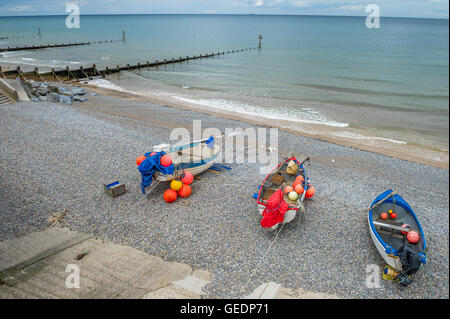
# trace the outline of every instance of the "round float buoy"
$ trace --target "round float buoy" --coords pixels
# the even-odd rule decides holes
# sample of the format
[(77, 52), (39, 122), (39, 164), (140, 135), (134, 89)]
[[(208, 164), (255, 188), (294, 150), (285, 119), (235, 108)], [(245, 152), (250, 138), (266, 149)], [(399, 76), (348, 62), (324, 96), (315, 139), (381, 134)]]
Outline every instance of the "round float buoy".
[(304, 191), (304, 189), (301, 183), (299, 184), (297, 184), (294, 189), (297, 194), (302, 194)]
[(160, 162), (163, 167), (167, 167), (171, 165), (172, 163), (172, 158), (168, 155), (163, 155), (160, 160)]
[(295, 181), (299, 181), (304, 182), (305, 180), (303, 176), (301, 175), (297, 175), (296, 179), (295, 180)]
[(293, 191), (289, 193), (288, 197), (291, 201), (295, 201), (298, 199), (298, 195), (297, 192)]
[(418, 242), (420, 238), (420, 235), (415, 231), (410, 231), (409, 233), (408, 231), (407, 238), (409, 242), (414, 244)]
[(310, 184), (306, 192), (305, 197), (306, 198), (310, 198), (314, 196), (316, 191), (314, 187), (315, 186), (310, 186)]
[(192, 190), (190, 185), (187, 185), (183, 184), (181, 189), (178, 191), (178, 195), (184, 198), (189, 197), (191, 193)]
[[(407, 229), (411, 229), (411, 226), (407, 224), (404, 224), (400, 227)], [(406, 234), (409, 232), (404, 231), (401, 231), (402, 234)]]
[(294, 188), (291, 186), (286, 186), (284, 192), (285, 190), (285, 194), (289, 194), (290, 192), (294, 191)]
[(137, 166), (141, 166), (139, 165), (147, 158), (144, 156), (139, 156), (136, 158), (136, 162)]
[(391, 213), (390, 216), (392, 219), (396, 219), (397, 215), (395, 212), (393, 213)]
[(293, 186), (294, 190), (296, 186), (300, 184), (302, 187), (303, 185), (302, 181), (298, 180), (295, 180), (292, 186)]
[(182, 183), (188, 185), (192, 183), (194, 179), (194, 175), (190, 172), (188, 171), (186, 171), (182, 173), (181, 178)]
[(384, 212), (383, 211), (380, 215), (381, 219), (386, 220), (388, 217), (388, 213)]
[(163, 194), (164, 199), (167, 203), (171, 203), (175, 201), (177, 198), (177, 192), (172, 189), (168, 189), (164, 192), (164, 196)]
[(179, 191), (183, 186), (183, 183), (181, 181), (177, 180), (172, 180), (170, 183), (170, 188), (175, 191)]

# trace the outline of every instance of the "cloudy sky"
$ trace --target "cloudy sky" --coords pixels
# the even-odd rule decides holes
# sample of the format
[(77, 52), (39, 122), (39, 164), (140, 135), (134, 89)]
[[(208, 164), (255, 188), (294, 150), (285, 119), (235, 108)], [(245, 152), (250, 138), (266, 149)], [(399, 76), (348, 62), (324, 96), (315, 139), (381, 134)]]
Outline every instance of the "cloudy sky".
[(381, 16), (442, 18), (449, 19), (449, 0), (322, 0), (80, 0), (76, 1), (64, 0), (0, 0), (0, 16), (35, 15), (46, 15), (65, 14), (65, 6), (67, 2), (74, 2), (78, 4), (82, 14), (96, 14), (143, 13), (156, 14), (167, 13), (180, 14), (184, 13), (195, 14), (246, 14), (250, 13), (261, 14), (287, 14), (310, 15), (366, 15), (365, 8), (370, 2), (380, 5)]

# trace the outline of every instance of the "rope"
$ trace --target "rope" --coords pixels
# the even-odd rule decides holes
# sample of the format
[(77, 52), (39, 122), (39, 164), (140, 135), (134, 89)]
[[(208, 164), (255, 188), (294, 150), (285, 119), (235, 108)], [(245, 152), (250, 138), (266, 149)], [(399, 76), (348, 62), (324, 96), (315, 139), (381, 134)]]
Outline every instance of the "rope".
[[(371, 210), (380, 205), (389, 198), (396, 195), (397, 193), (394, 191), (392, 191), (388, 196), (376, 203), (375, 204), (368, 208), (363, 210), (362, 212), (367, 212)], [(395, 196), (394, 199), (395, 201)]]
[[(255, 272), (259, 267), (262, 261), (265, 257), (272, 247), (275, 241), (283, 228), (285, 224), (283, 223), (276, 235), (269, 246), (266, 250), (262, 257), (260, 259), (257, 265), (253, 270), (251, 273), (247, 282), (244, 286), (243, 289), (244, 289), (249, 286), (249, 284), (254, 275)], [(263, 293), (264, 291), (264, 289), (258, 297), (259, 299)]]

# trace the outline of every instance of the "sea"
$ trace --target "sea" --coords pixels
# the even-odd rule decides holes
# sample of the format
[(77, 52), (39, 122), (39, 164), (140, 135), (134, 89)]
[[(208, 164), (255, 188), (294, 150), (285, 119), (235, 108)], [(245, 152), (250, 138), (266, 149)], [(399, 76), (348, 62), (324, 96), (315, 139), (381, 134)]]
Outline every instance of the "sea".
[[(79, 28), (67, 29), (65, 16), (0, 17), (0, 48), (28, 45), (96, 41), (92, 45), (29, 51), (0, 53), (0, 65), (38, 66), (41, 71), (50, 68), (71, 68), (88, 67), (95, 63), (98, 68), (119, 66), (232, 50), (251, 49), (204, 59), (111, 75), (106, 78), (92, 80), (90, 84), (144, 96), (162, 103), (186, 106), (193, 109), (236, 117), (332, 140), (345, 139), (355, 145), (359, 144), (402, 151), (402, 147), (408, 147), (433, 159), (448, 161), (449, 135), (449, 21), (444, 19), (381, 18), (379, 28), (366, 28), (366, 17), (246, 15), (81, 15)], [(257, 49), (258, 35), (262, 35), (261, 49)], [(97, 43), (106, 40), (120, 40), (115, 42)], [(121, 41), (125, 31), (125, 41)]]

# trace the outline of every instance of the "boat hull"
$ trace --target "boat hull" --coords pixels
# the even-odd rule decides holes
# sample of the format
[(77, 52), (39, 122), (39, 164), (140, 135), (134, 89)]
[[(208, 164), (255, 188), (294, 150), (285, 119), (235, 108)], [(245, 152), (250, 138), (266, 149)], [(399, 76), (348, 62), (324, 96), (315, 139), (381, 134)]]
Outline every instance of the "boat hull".
[[(292, 160), (299, 164), (295, 157), (290, 158), (285, 160), (272, 170), (267, 176), (261, 184), (260, 189), (258, 193), (257, 200), (258, 209), (261, 215), (264, 211), (266, 207), (267, 203), (267, 199), (264, 199), (264, 186), (271, 183), (270, 179), (273, 175), (278, 173), (282, 167)], [(289, 207), (284, 216), (283, 221), (271, 227), (265, 227), (264, 229), (268, 231), (273, 231), (277, 229), (280, 224), (288, 223), (292, 221), (297, 215), (305, 212), (303, 205), (303, 201), (304, 197), (302, 195), (296, 202), (292, 202), (288, 203)], [(298, 168), (297, 175), (302, 175), (307, 182), (306, 174), (302, 164)], [(304, 194), (308, 187), (306, 181), (303, 186), (304, 186)], [(272, 191), (281, 186), (278, 184)]]
[(416, 244), (409, 245), (420, 254), (421, 265), (426, 262), (426, 241), (424, 233), (420, 223), (412, 208), (406, 202), (403, 198), (396, 194), (394, 195), (390, 189), (376, 198), (372, 203), (370, 207), (374, 207), (368, 211), (367, 219), (369, 228), (369, 232), (374, 245), (385, 262), (391, 267), (399, 271), (403, 270), (403, 265), (399, 256), (399, 251), (404, 244), (406, 239), (398, 230), (395, 236), (393, 231), (390, 233), (382, 230), (385, 226), (378, 225), (378, 231), (373, 221), (381, 222), (379, 221), (380, 212), (385, 212), (392, 208), (398, 215), (395, 220), (389, 219), (380, 221), (386, 224), (391, 223), (394, 227), (396, 222), (400, 225), (405, 224), (411, 225), (413, 229), (419, 232), (420, 236), (420, 241)]
[[(193, 162), (189, 161), (184, 161), (181, 157), (174, 165), (175, 167), (174, 174), (168, 175), (169, 174), (164, 175), (159, 172), (155, 173), (155, 178), (157, 181), (164, 182), (179, 178), (181, 174), (185, 171), (190, 171), (193, 175), (197, 175), (205, 171), (211, 167), (216, 161), (221, 149), (219, 145), (215, 145), (206, 155), (205, 152), (201, 153), (202, 155), (198, 160)], [(178, 152), (174, 152), (168, 153), (172, 158), (176, 158), (178, 156)]]

